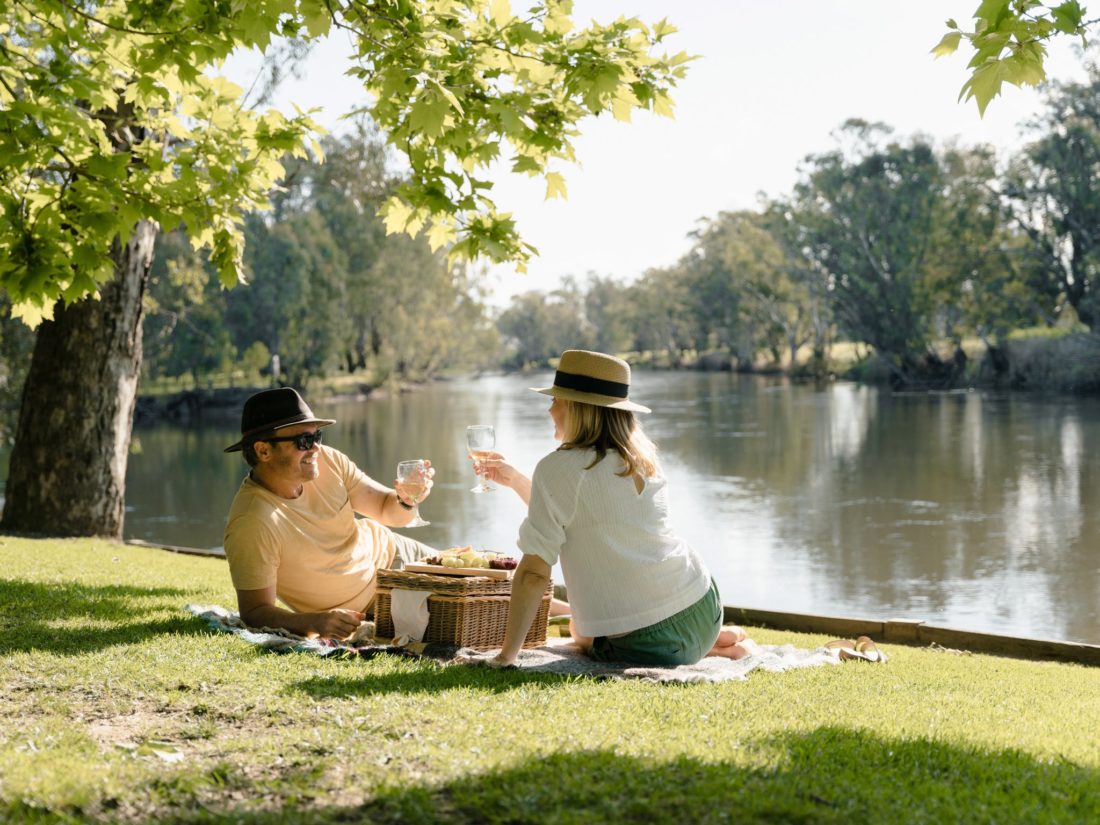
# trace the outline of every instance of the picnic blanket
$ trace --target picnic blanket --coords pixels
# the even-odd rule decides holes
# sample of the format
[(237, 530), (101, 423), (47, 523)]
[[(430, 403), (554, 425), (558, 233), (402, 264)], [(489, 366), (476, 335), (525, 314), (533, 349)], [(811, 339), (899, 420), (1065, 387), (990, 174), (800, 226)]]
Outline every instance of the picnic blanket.
[[(654, 667), (594, 661), (578, 651), (568, 638), (549, 638), (545, 646), (521, 651), (515, 667), (522, 671), (602, 678), (638, 679), (655, 682), (676, 682), (685, 683), (743, 681), (752, 671), (781, 672), (793, 669), (841, 663), (839, 650), (822, 647), (813, 649), (797, 648), (791, 645), (763, 645), (750, 643), (751, 655), (739, 661), (709, 656), (695, 664), (675, 667)], [(369, 658), (379, 654), (391, 654), (434, 659), (445, 664), (487, 666), (498, 650), (481, 651), (448, 645), (411, 642), (397, 645), (388, 640), (375, 640), (373, 623), (365, 622), (350, 641), (338, 642), (332, 640), (303, 638), (279, 629), (250, 629), (240, 620), (239, 615), (218, 606), (188, 604), (186, 609), (206, 622), (211, 629), (231, 633), (262, 649), (279, 652), (303, 652), (343, 658)]]
[(249, 628), (240, 618), (239, 614), (216, 605), (186, 604), (185, 609), (205, 622), (213, 630), (232, 634), (261, 649), (279, 653), (298, 652), (338, 658), (371, 658), (376, 655), (387, 654), (411, 657), (426, 657), (444, 661), (452, 659), (459, 649), (453, 645), (412, 643), (395, 645), (389, 640), (379, 640), (374, 637), (374, 622), (364, 622), (349, 640), (338, 641), (316, 637), (310, 638), (302, 637), (280, 628)]
[[(706, 657), (694, 664), (671, 667), (643, 666), (633, 664), (595, 661), (582, 653), (565, 638), (558, 639), (550, 638), (545, 646), (521, 651), (515, 665), (519, 670), (610, 678), (630, 678), (656, 682), (680, 682), (685, 683), (743, 681), (752, 671), (759, 670), (776, 673), (794, 669), (841, 663), (836, 651), (821, 648), (811, 649), (797, 648), (791, 645), (765, 645), (748, 642), (751, 655), (738, 661), (719, 657)], [(476, 651), (462, 648), (456, 655), (456, 662), (485, 666), (499, 651)]]

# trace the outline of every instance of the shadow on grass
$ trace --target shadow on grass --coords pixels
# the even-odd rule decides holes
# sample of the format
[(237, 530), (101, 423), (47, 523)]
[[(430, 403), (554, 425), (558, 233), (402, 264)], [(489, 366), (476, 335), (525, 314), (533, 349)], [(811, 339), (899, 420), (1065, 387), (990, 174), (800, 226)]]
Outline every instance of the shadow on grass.
[[(13, 579), (0, 579), (0, 604), (5, 605), (0, 618), (0, 655), (21, 651), (40, 650), (63, 654), (81, 654), (116, 645), (138, 642), (153, 636), (174, 633), (194, 634), (203, 632), (203, 626), (180, 612), (179, 605), (189, 593), (184, 589), (169, 587), (146, 588), (123, 585), (89, 585), (70, 582), (44, 583)], [(149, 617), (171, 611), (180, 617), (171, 619)], [(102, 623), (102, 626), (80, 626), (81, 621)], [(75, 625), (66, 626), (66, 620), (78, 620)]]
[(525, 684), (533, 683), (551, 685), (561, 684), (581, 677), (516, 670), (495, 670), (483, 667), (437, 666), (417, 673), (395, 673), (380, 675), (365, 675), (359, 672), (333, 677), (315, 677), (290, 684), (285, 688), (288, 694), (304, 693), (315, 698), (343, 698), (391, 694), (434, 694), (454, 688), (476, 688), (492, 693), (505, 693)]
[[(807, 733), (790, 733), (744, 743), (745, 765), (678, 756), (667, 760), (619, 755), (607, 749), (541, 755), (501, 770), (465, 776), (444, 784), (382, 788), (363, 806), (326, 805), (320, 788), (303, 797), (294, 782), (283, 785), (283, 779), (206, 782), (202, 773), (181, 774), (168, 781), (172, 792), (156, 784), (135, 790), (140, 799), (120, 800), (147, 808), (155, 821), (266, 823), (286, 822), (457, 823), (588, 823), (599, 822), (692, 823), (745, 822), (782, 823), (992, 823), (996, 822), (1071, 823), (1100, 821), (1100, 771), (1067, 762), (1044, 762), (1015, 750), (983, 750), (926, 739), (882, 738), (860, 730), (829, 726)], [(252, 799), (265, 799), (265, 812), (242, 804), (227, 791), (243, 783)], [(347, 788), (350, 793), (370, 794), (368, 788)], [(35, 812), (64, 816), (66, 811)]]
[(789, 733), (759, 742), (745, 742), (746, 749), (769, 767), (752, 767), (680, 757), (667, 762), (619, 755), (606, 749), (540, 757), (506, 770), (463, 779), (436, 788), (422, 787), (386, 790), (356, 811), (356, 817), (373, 823), (400, 822), (764, 822), (1100, 822), (1099, 771), (1068, 763), (1045, 764), (1028, 755), (1012, 750), (981, 751), (926, 739), (885, 739), (863, 731), (828, 726), (809, 733)]

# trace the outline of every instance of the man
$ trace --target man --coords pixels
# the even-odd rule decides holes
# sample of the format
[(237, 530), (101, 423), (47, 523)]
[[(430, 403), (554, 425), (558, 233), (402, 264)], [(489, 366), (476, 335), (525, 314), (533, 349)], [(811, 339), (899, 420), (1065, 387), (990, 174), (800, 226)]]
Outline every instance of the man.
[[(393, 532), (385, 525), (400, 527), (412, 520), (414, 502), (399, 482), (396, 490), (381, 485), (363, 473), (345, 454), (322, 444), (322, 429), (336, 421), (317, 418), (294, 388), (265, 390), (250, 397), (243, 407), (240, 439), (224, 452), (241, 451), (251, 469), (241, 485), (228, 515), (224, 544), (242, 620), (253, 627), (280, 627), (302, 636), (347, 637), (357, 628), (374, 600), (378, 568), (397, 567), (435, 553), (434, 549)], [(292, 609), (277, 606), (277, 598)], [(430, 492), (431, 478), (425, 480)]]

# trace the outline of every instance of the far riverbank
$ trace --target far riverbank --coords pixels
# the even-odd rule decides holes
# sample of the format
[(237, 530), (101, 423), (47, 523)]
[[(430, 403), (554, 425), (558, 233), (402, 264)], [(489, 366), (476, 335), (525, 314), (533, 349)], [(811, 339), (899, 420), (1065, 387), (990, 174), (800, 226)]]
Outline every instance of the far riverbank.
[[(941, 354), (939, 367), (922, 381), (899, 382), (897, 372), (868, 348), (845, 342), (833, 344), (825, 361), (815, 366), (805, 352), (793, 369), (788, 361), (744, 361), (728, 351), (623, 353), (636, 370), (724, 372), (786, 377), (798, 381), (828, 382), (838, 379), (908, 391), (969, 389), (1018, 392), (1037, 395), (1100, 395), (1100, 336), (1082, 332), (1012, 338), (992, 349), (977, 341), (966, 341), (952, 354)], [(144, 426), (162, 422), (186, 426), (201, 420), (210, 423), (235, 422), (246, 399), (265, 385), (223, 387), (211, 376), (207, 386), (139, 393), (135, 411), (135, 425)], [(398, 384), (392, 381), (377, 381), (365, 376), (343, 374), (317, 381), (306, 390), (307, 399), (336, 403), (385, 397), (422, 388), (425, 384)], [(530, 364), (526, 369), (506, 374), (522, 374), (554, 368), (552, 363)], [(451, 376), (432, 379), (448, 380)]]

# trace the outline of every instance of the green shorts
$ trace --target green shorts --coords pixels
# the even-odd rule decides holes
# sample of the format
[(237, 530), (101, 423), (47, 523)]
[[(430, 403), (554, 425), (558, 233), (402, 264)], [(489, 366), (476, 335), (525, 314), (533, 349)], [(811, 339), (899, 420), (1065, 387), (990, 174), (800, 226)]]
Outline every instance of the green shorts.
[(595, 638), (589, 655), (596, 660), (626, 662), (649, 665), (669, 665), (692, 664), (702, 659), (715, 643), (723, 623), (723, 611), (716, 583), (712, 578), (708, 592), (694, 604), (664, 620), (621, 636)]

